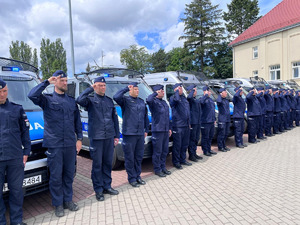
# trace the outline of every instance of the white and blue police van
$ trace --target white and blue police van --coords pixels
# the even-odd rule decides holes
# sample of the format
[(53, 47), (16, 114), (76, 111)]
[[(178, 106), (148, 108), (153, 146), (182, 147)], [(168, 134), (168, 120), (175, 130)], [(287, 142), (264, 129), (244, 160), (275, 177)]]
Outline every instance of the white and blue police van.
[[(144, 75), (136, 71), (128, 69), (120, 68), (109, 68), (105, 69), (100, 69), (88, 72), (73, 75), (75, 76), (68, 79), (68, 89), (67, 94), (75, 98), (77, 98), (85, 89), (89, 87), (94, 83), (94, 79), (99, 76), (104, 76), (106, 81), (106, 95), (111, 98), (121, 89), (125, 88), (127, 86), (132, 82), (138, 82), (139, 92), (139, 97), (143, 99), (146, 103), (146, 99), (152, 92), (151, 88), (147, 85), (143, 79)], [(121, 107), (114, 101), (115, 106), (118, 117), (120, 132), (120, 136), (119, 143), (115, 147), (113, 157), (113, 169), (117, 169), (125, 161), (121, 143), (122, 143), (122, 121), (123, 123)], [(88, 113), (84, 107), (79, 106), (81, 117), (83, 133), (82, 149), (88, 151), (89, 151), (88, 126)], [(144, 154), (143, 158), (152, 158), (151, 126), (151, 119), (152, 121), (151, 113), (147, 105), (148, 111), (148, 116), (150, 124), (150, 127), (148, 135), (145, 139), (144, 148)]]
[[(43, 110), (38, 106), (34, 105), (32, 101), (27, 96), (31, 89), (37, 85), (40, 81), (37, 79), (38, 69), (32, 65), (16, 60), (0, 57), (0, 78), (6, 82), (9, 90), (8, 93), (8, 97), (9, 101), (22, 105), (29, 120), (30, 126), (31, 151), (24, 169), (25, 171), (23, 186), (24, 196), (47, 190), (49, 182), (49, 177), (47, 165), (47, 159), (44, 153), (46, 151), (42, 146), (44, 129)], [(3, 189), (4, 197), (8, 196), (9, 190), (5, 179), (5, 183)]]

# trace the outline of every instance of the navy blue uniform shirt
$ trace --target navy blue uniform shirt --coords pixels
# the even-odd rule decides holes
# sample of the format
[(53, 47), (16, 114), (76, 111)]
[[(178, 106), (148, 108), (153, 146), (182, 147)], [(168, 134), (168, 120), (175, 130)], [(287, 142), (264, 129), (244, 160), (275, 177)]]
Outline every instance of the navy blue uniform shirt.
[(193, 97), (195, 91), (196, 90), (192, 89), (187, 98), (188, 102), (189, 102), (190, 110), (190, 117), (191, 119), (190, 124), (201, 124), (201, 104), (199, 99), (196, 99), (196, 97)]
[(262, 92), (258, 94), (257, 93), (257, 97), (260, 103), (261, 109), (261, 111), (263, 115), (266, 114), (267, 111), (266, 100), (264, 97), (263, 93)]
[(230, 112), (229, 103), (228, 99), (220, 97), (222, 96), (220, 95), (218, 95), (217, 102), (217, 104), (219, 112), (218, 118), (218, 122), (230, 122)]
[(172, 127), (188, 127), (190, 124), (190, 114), (189, 103), (184, 95), (179, 95), (179, 91), (177, 90), (174, 95), (173, 94), (170, 98), (170, 105), (172, 109)]
[(39, 105), (43, 109), (44, 113), (44, 135), (43, 146), (48, 148), (65, 147), (71, 147), (76, 145), (76, 138), (81, 139), (83, 138), (82, 131), (82, 125), (79, 110), (74, 98), (71, 97), (66, 94), (59, 94), (54, 91), (52, 94), (44, 94), (42, 93), (49, 84), (50, 84), (48, 80), (46, 80), (41, 83), (32, 89), (28, 95), (28, 97), (32, 100), (34, 104)]
[(274, 112), (281, 112), (281, 101), (279, 97), (279, 93), (277, 92), (278, 93), (274, 94)]
[(166, 102), (165, 100), (155, 97), (159, 94), (155, 92), (148, 96), (148, 97), (146, 101), (150, 109), (152, 117), (152, 132), (166, 132), (170, 130), (171, 130), (170, 118), (169, 113), (169, 107)]
[[(29, 122), (25, 113), (22, 106), (11, 102), (7, 99), (5, 103), (0, 105), (0, 161), (10, 160), (15, 159), (23, 158), (23, 155), (29, 155), (31, 150), (31, 143), (29, 133)], [(21, 147), (24, 146), (24, 149)]]
[(244, 118), (245, 108), (246, 110), (246, 104), (244, 100), (240, 95), (240, 94), (242, 90), (238, 90), (235, 94), (233, 98), (234, 109), (233, 110), (233, 118)]
[(86, 108), (88, 112), (88, 132), (89, 138), (94, 139), (105, 139), (114, 137), (115, 139), (120, 137), (118, 118), (114, 105), (113, 100), (105, 95), (101, 96), (95, 93), (94, 96), (89, 96), (90, 93), (94, 92), (94, 89), (92, 87), (88, 87), (75, 101), (80, 105)]
[(269, 112), (273, 112), (274, 108), (274, 101), (273, 96), (268, 92), (270, 91), (266, 91), (264, 95), (264, 96), (266, 103), (266, 111)]
[(288, 105), (286, 97), (286, 94), (282, 93), (279, 95), (279, 97), (281, 104), (281, 111), (287, 111), (288, 109)]
[(125, 88), (118, 91), (113, 97), (116, 102), (121, 106), (122, 112), (123, 123), (122, 126), (122, 134), (127, 135), (144, 135), (144, 133), (148, 133), (149, 131), (149, 124), (148, 113), (147, 108), (145, 103), (142, 98), (137, 97), (137, 98), (129, 96), (125, 96), (124, 94), (128, 92), (130, 88), (126, 87)]
[(216, 119), (215, 114), (215, 104), (213, 100), (207, 95), (209, 94), (206, 94), (200, 99), (202, 112), (201, 115), (201, 123), (214, 123)]
[(258, 99), (254, 94), (253, 96), (253, 91), (251, 91), (247, 94), (246, 98), (247, 108), (247, 115), (250, 116), (257, 116), (262, 115), (261, 110), (261, 108), (260, 103)]

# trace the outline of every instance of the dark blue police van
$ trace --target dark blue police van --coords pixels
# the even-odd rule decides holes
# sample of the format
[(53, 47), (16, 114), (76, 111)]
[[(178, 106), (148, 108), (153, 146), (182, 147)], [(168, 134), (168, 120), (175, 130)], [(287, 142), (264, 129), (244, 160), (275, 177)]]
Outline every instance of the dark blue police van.
[[(31, 150), (28, 160), (25, 167), (25, 174), (23, 184), (24, 195), (28, 195), (43, 191), (48, 189), (49, 178), (47, 166), (47, 159), (45, 153), (44, 155), (45, 150), (42, 146), (44, 126), (43, 113), (42, 109), (38, 106), (34, 105), (31, 100), (27, 96), (29, 91), (39, 83), (38, 76), (38, 69), (32, 65), (19, 61), (0, 57), (0, 78), (6, 82), (9, 90), (8, 93), (8, 99), (12, 102), (22, 105), (26, 113), (30, 123), (30, 128)], [(6, 181), (3, 188), (5, 198), (8, 194), (9, 190)]]

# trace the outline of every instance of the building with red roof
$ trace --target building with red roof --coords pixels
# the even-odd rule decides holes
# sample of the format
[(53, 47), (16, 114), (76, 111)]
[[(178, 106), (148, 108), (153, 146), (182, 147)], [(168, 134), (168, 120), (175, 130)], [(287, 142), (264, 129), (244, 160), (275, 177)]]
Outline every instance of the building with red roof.
[(229, 44), (233, 49), (233, 77), (251, 77), (257, 75), (264, 78), (266, 80), (282, 80), (295, 79), (296, 82), (300, 83), (300, 0), (284, 0), (280, 3), (241, 34)]

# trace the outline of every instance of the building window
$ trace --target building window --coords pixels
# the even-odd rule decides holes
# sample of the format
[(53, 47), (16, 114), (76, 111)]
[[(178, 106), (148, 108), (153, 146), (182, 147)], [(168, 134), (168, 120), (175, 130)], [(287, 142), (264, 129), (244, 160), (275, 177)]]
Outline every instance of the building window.
[(280, 78), (280, 65), (273, 65), (275, 66), (270, 66), (270, 79), (273, 80), (279, 80)]
[(257, 59), (258, 57), (258, 47), (256, 46), (257, 47), (253, 47), (253, 59)]
[(256, 71), (253, 71), (253, 77), (258, 76), (258, 70), (254, 70)]
[(292, 70), (293, 76), (292, 74), (293, 78), (300, 78), (300, 62), (294, 62), (296, 63), (292, 63)]

